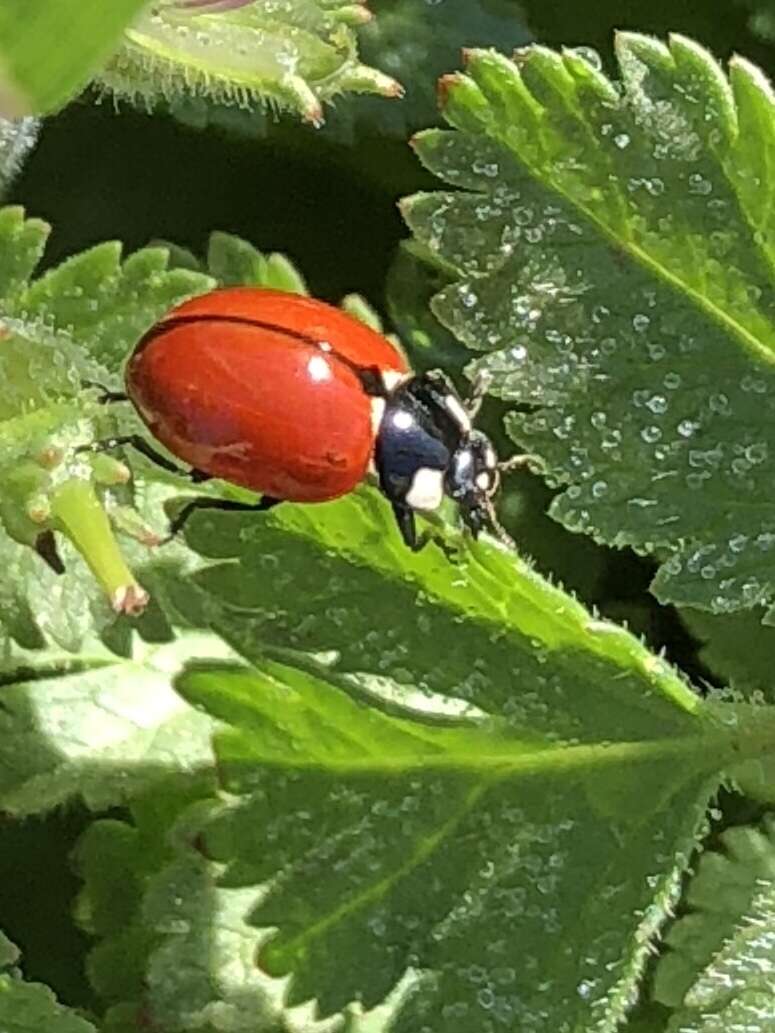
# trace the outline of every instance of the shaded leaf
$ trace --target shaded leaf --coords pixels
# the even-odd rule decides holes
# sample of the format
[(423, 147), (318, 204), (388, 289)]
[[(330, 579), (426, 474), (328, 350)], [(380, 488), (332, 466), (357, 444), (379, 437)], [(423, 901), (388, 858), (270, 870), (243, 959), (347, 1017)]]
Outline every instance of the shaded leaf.
[(337, 116), (334, 135), (350, 118), (363, 129), (372, 128), (377, 122), (381, 136), (394, 135), (404, 139), (408, 133), (435, 121), (437, 114), (434, 80), (457, 61), (463, 47), (497, 46), (503, 50), (527, 43), (531, 37), (521, 7), (513, 0), (448, 0), (443, 3), (418, 3), (412, 0), (377, 0), (371, 4), (376, 17), (362, 29), (360, 36), (364, 58), (384, 69), (406, 87), (406, 94), (402, 104), (377, 107), (377, 102), (369, 98), (358, 99)]
[(667, 1026), (671, 1033), (713, 1033), (739, 1028), (758, 1033), (770, 1030), (773, 1022), (772, 971), (775, 960), (775, 848), (773, 821), (769, 819), (760, 830), (749, 828), (730, 828), (720, 835), (725, 852), (708, 852), (700, 859), (697, 873), (688, 886), (687, 903), (692, 911), (673, 925), (665, 939), (669, 950), (658, 962), (654, 992), (657, 999), (678, 1009)]
[(97, 1033), (96, 1027), (78, 1014), (75, 1010), (59, 1004), (53, 992), (43, 984), (23, 981), (15, 972), (3, 972), (5, 968), (16, 961), (19, 953), (6, 937), (0, 932), (0, 1028), (6, 1033)]
[(215, 636), (190, 634), (164, 646), (143, 646), (136, 642), (133, 657), (122, 660), (96, 641), (87, 644), (77, 658), (55, 649), (16, 653), (4, 663), (0, 703), (0, 807), (7, 812), (24, 815), (42, 812), (80, 795), (92, 809), (108, 808), (153, 783), (191, 781), (211, 778), (210, 720), (185, 704), (171, 687), (170, 680), (189, 657), (233, 655)]

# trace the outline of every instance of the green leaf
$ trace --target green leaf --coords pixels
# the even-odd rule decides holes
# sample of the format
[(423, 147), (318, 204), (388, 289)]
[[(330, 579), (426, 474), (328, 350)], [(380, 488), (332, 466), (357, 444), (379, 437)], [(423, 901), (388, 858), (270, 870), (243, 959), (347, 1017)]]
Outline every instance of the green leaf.
[(652, 588), (659, 599), (725, 613), (771, 600), (774, 581), (775, 513), (771, 501), (775, 456), (773, 433), (775, 325), (772, 285), (775, 239), (770, 152), (775, 146), (775, 108), (770, 88), (759, 71), (739, 57), (731, 61), (729, 82), (708, 54), (690, 40), (672, 36), (667, 47), (653, 39), (624, 33), (616, 38), (622, 85), (608, 81), (588, 52), (526, 48), (513, 62), (492, 52), (469, 52), (466, 74), (445, 77), (441, 89), (443, 113), (455, 131), (429, 131), (415, 139), (420, 160), (457, 190), (411, 197), (403, 208), (417, 239), (456, 273), (455, 283), (438, 293), (433, 310), (469, 347), (488, 354), (476, 363), (495, 374), (494, 393), (521, 406), (508, 428), (552, 485), (563, 486), (550, 511), (567, 526), (609, 543), (653, 552), (662, 563)]
[(110, 0), (110, 4), (97, 0), (36, 0), (33, 7), (25, 0), (4, 0), (0, 13), (0, 116), (9, 117), (49, 113), (65, 103), (84, 86), (95, 67), (109, 55), (118, 42), (122, 28), (145, 6), (145, 0)]
[(261, 952), (261, 968), (274, 977), (293, 974), (287, 1004), (316, 999), (324, 1015), (357, 1000), (370, 1009), (392, 991), (409, 970), (426, 974), (401, 1011), (395, 1030), (481, 1030), (497, 1016), (533, 1029), (583, 1028), (597, 1016), (612, 1027), (633, 995), (652, 937), (664, 918), (704, 821), (704, 809), (721, 767), (772, 747), (767, 714), (728, 710), (720, 723), (670, 668), (625, 632), (597, 619), (515, 557), (488, 543), (463, 549), (455, 566), (432, 548), (417, 557), (403, 549), (385, 506), (374, 493), (363, 491), (337, 504), (279, 509), (264, 520), (202, 514), (188, 533), (192, 545), (219, 562), (169, 590), (173, 606), (198, 609), (258, 671), (207, 668), (187, 673), (177, 684), (186, 697), (232, 727), (217, 736), (218, 767), (228, 801), (191, 823), (184, 840), (225, 869), (218, 883), (256, 901), (251, 921), (260, 929), (277, 928)]
[(772, 659), (775, 648), (775, 628), (762, 622), (763, 611), (759, 609), (726, 615), (713, 615), (700, 611), (686, 609), (681, 615), (688, 629), (699, 642), (699, 659), (720, 682), (742, 693), (748, 698), (757, 698), (760, 702), (775, 703), (775, 672), (773, 672)]
[[(207, 800), (184, 811), (185, 796), (150, 792), (132, 803), (133, 822), (98, 820), (82, 835), (75, 852), (76, 866), (85, 883), (76, 910), (83, 929), (99, 940), (86, 961), (90, 981), (108, 1009), (105, 1030), (135, 1031), (150, 1014), (156, 1026), (168, 1030), (208, 1028), (212, 1030), (259, 1029), (265, 1033), (286, 1033), (289, 1029), (319, 1033), (335, 1033), (342, 1028), (339, 1018), (323, 1025), (310, 1021), (310, 1007), (288, 1011), (284, 1006), (284, 983), (270, 977), (254, 964), (257, 948), (266, 937), (249, 924), (249, 915), (257, 901), (255, 892), (221, 886), (222, 866), (190, 851), (190, 833), (201, 813), (219, 805)], [(363, 1027), (360, 1016), (352, 1016), (347, 1033), (381, 1033), (385, 1025)], [(197, 796), (188, 786), (189, 802)]]
[(121, 659), (97, 642), (86, 643), (77, 659), (58, 649), (19, 651), (3, 663), (2, 705), (0, 709), (0, 808), (7, 813), (23, 815), (42, 812), (80, 795), (93, 810), (112, 806), (152, 784), (168, 783), (167, 793), (176, 782), (198, 782), (212, 778), (211, 720), (187, 706), (172, 689), (170, 679), (191, 656), (214, 657), (233, 655), (216, 636), (190, 633), (162, 646), (142, 645), (136, 640), (131, 658)]
[(116, 242), (107, 242), (75, 255), (1, 302), (8, 315), (22, 314), (27, 323), (44, 322), (70, 334), (91, 357), (108, 366), (118, 367), (143, 333), (174, 304), (193, 294), (202, 293), (213, 285), (209, 277), (184, 269), (167, 270), (168, 252), (162, 248), (145, 248), (130, 255), (122, 262), (121, 245)]
[(139, 18), (127, 32), (124, 45), (98, 77), (100, 86), (118, 96), (150, 106), (160, 100), (173, 103), (187, 97), (205, 97), (209, 102), (244, 107), (268, 104), (295, 112), (307, 121), (319, 126), (323, 121), (323, 105), (342, 92), (371, 93), (389, 97), (400, 97), (402, 89), (395, 79), (359, 62), (355, 35), (349, 23), (368, 21), (368, 14), (356, 3), (331, 3), (326, 0), (285, 0), (280, 6), (271, 0), (254, 0), (231, 10), (199, 10), (172, 3), (156, 7)]
[[(132, 496), (129, 469), (106, 456), (90, 461), (77, 449), (117, 432), (117, 414), (98, 404), (95, 393), (83, 391), (83, 381), (117, 385), (119, 366), (143, 332), (173, 304), (212, 285), (213, 280), (196, 272), (167, 268), (167, 250), (144, 248), (122, 262), (119, 244), (101, 244), (32, 279), (50, 228), (40, 220), (26, 220), (20, 207), (0, 208), (0, 333), (3, 345), (0, 363), (4, 388), (0, 405), (0, 561), (7, 575), (0, 585), (0, 622), (10, 636), (30, 647), (49, 639), (71, 648), (115, 619), (115, 614), (137, 612), (147, 600), (118, 547), (105, 509), (117, 524)], [(66, 573), (45, 562), (32, 548), (57, 549)]]
[(18, 948), (8, 939), (2, 931), (0, 931), (0, 969), (4, 969), (16, 964), (20, 955)]
[(25, 982), (13, 972), (5, 973), (1, 970), (18, 959), (18, 951), (4, 935), (0, 932), (0, 1027), (4, 1033), (89, 1033), (97, 1033), (96, 1027), (77, 1014), (75, 1010), (59, 1005), (53, 992), (47, 987), (38, 983)]
[(769, 818), (760, 831), (749, 827), (727, 829), (721, 836), (724, 852), (708, 852), (700, 859), (698, 871), (688, 887), (687, 904), (692, 910), (673, 925), (665, 940), (669, 949), (657, 964), (654, 997), (677, 1009), (668, 1026), (670, 1033), (716, 1033), (739, 1028), (755, 1033), (765, 1033), (772, 1028), (772, 970), (775, 959), (775, 827)]

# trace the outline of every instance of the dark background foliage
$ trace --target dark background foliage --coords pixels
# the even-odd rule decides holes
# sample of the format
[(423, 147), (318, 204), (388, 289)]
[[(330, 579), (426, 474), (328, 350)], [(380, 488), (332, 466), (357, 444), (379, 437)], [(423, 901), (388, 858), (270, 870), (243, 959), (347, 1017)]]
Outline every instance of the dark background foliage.
[[(304, 270), (312, 293), (334, 301), (348, 291), (360, 291), (384, 313), (387, 307), (386, 285), (398, 243), (407, 233), (395, 206), (399, 196), (432, 184), (407, 147), (406, 136), (436, 119), (428, 74), (458, 68), (460, 46), (492, 43), (507, 51), (524, 42), (595, 47), (612, 71), (612, 35), (618, 27), (662, 36), (671, 31), (693, 36), (723, 60), (740, 51), (773, 75), (775, 51), (750, 31), (751, 7), (722, 0), (529, 0), (523, 5), (501, 0), (409, 0), (422, 10), (435, 41), (431, 64), (384, 69), (404, 80), (410, 93), (402, 113), (383, 113), (388, 100), (344, 100), (327, 113), (328, 125), (318, 133), (293, 121), (237, 112), (205, 112), (195, 106), (184, 112), (147, 114), (86, 96), (47, 122), (40, 144), (7, 199), (54, 223), (54, 234), (45, 260), (50, 264), (98, 241), (117, 237), (129, 250), (161, 237), (201, 252), (213, 228), (240, 234), (265, 251), (283, 250)], [(505, 522), (537, 563), (611, 616), (627, 620), (697, 679), (712, 680), (678, 614), (659, 607), (647, 591), (653, 565), (631, 554), (606, 550), (560, 529), (543, 515), (550, 494), (540, 482), (527, 476), (515, 479), (503, 501)], [(89, 991), (80, 968), (83, 946), (72, 925), (52, 918), (68, 911), (75, 884), (49, 879), (50, 865), (60, 864), (83, 825), (80, 813), (74, 810), (19, 829), (0, 828), (0, 909), (6, 917), (5, 932), (24, 948), (27, 977), (48, 982), (68, 1004), (89, 1005)], [(384, 38), (364, 32), (364, 58), (384, 68)], [(31, 859), (27, 872), (5, 871), (1, 857)], [(372, 10), (388, 19), (395, 0), (372, 0)], [(68, 942), (51, 943), (51, 929), (72, 930)], [(460, 358), (450, 353), (450, 365), (460, 365)], [(427, 78), (413, 86), (412, 74)], [(28, 839), (23, 848), (11, 837)], [(432, 29), (443, 18), (443, 32)]]

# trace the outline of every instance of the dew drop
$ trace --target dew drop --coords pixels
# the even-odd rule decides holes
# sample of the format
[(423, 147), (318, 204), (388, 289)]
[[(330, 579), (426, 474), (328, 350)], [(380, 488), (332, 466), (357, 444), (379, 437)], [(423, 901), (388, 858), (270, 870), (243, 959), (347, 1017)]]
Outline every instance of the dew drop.
[(677, 429), (679, 435), (685, 438), (691, 437), (699, 427), (698, 423), (688, 419), (684, 419), (678, 424)]
[(660, 415), (666, 412), (668, 405), (666, 398), (660, 395), (654, 395), (647, 401), (646, 405), (652, 413)]
[(729, 411), (729, 400), (727, 396), (722, 393), (719, 393), (711, 396), (708, 401), (709, 408), (714, 412), (718, 414), (723, 414)]
[(697, 195), (709, 195), (712, 191), (712, 186), (711, 182), (698, 173), (693, 173), (688, 178), (689, 193)]
[(636, 332), (643, 333), (649, 326), (651, 321), (647, 315), (640, 313), (634, 316), (632, 320), (632, 325)]
[(491, 1009), (495, 1001), (495, 996), (493, 992), (488, 986), (480, 990), (477, 994), (477, 1000), (479, 1004), (483, 1009), (487, 1010)]
[(744, 453), (745, 457), (750, 463), (755, 464), (765, 461), (768, 455), (767, 443), (757, 443), (751, 445), (746, 448)]

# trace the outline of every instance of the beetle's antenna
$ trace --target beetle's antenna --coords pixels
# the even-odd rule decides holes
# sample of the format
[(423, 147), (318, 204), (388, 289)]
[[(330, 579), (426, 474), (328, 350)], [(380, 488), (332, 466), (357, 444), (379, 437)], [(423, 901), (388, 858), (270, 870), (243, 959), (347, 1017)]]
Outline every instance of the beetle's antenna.
[(535, 457), (526, 453), (520, 453), (512, 456), (505, 460), (500, 461), (497, 468), (502, 473), (507, 473), (517, 469), (529, 468), (531, 462), (535, 460)]

